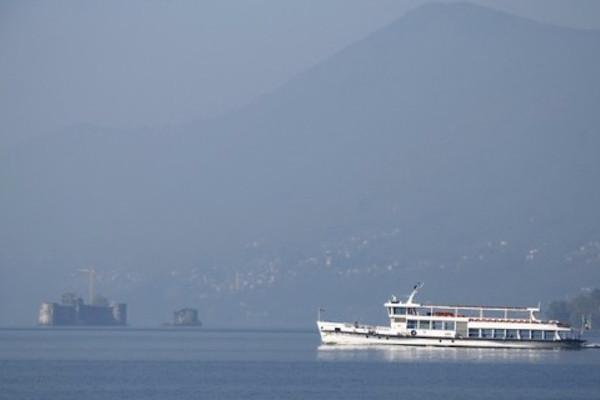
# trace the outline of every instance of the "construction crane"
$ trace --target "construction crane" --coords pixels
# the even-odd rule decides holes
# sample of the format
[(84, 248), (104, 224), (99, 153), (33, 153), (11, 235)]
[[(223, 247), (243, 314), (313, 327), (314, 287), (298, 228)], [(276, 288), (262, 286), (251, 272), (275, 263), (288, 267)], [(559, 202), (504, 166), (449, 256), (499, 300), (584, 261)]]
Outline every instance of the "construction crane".
[(88, 274), (89, 276), (89, 304), (93, 306), (94, 298), (94, 283), (96, 271), (93, 267), (88, 267), (90, 268), (78, 269), (79, 272), (84, 272)]

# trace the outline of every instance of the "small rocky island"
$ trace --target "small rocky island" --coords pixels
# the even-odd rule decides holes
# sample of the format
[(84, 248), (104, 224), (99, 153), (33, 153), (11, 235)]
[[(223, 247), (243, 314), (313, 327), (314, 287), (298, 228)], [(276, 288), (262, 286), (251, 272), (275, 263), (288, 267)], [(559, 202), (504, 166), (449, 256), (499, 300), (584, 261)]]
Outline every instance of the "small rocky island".
[(202, 324), (198, 317), (198, 313), (197, 309), (187, 308), (188, 307), (181, 309), (174, 312), (173, 315), (172, 326), (183, 326), (200, 327)]

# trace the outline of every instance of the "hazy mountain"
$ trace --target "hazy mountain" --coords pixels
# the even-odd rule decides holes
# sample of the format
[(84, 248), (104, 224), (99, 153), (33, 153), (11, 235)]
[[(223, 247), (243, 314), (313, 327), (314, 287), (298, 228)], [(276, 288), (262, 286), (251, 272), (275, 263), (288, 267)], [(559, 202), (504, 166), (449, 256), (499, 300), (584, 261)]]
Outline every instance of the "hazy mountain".
[(549, 26), (469, 4), (423, 6), (290, 81), (278, 90), (229, 116), (184, 127), (121, 132), (86, 126), (71, 127), (59, 135), (1, 155), (0, 261), (4, 272), (0, 316), (10, 323), (31, 321), (16, 312), (34, 314), (39, 301), (58, 298), (67, 289), (85, 290), (85, 279), (74, 272), (80, 267), (95, 264), (104, 293), (129, 303), (132, 322), (157, 323), (177, 306), (198, 306), (208, 324), (309, 326), (318, 306), (330, 306), (332, 317), (383, 319), (381, 304), (391, 293), (401, 295), (417, 280), (426, 280), (423, 299), (454, 302), (533, 303), (562, 296), (600, 279), (600, 158), (600, 112), (600, 33)]

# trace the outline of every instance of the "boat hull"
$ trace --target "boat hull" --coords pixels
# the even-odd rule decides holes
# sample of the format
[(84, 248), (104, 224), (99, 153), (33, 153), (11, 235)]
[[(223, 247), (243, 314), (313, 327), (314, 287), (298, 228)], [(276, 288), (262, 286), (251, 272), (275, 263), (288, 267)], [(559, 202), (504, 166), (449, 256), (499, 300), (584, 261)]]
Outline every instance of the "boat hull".
[(521, 340), (466, 338), (448, 337), (428, 337), (398, 334), (392, 331), (387, 327), (359, 327), (361, 326), (351, 327), (347, 324), (325, 322), (319, 321), (318, 326), (323, 345), (380, 345), (430, 347), (453, 347), (476, 348), (521, 349), (581, 349), (584, 341), (577, 339), (551, 340)]

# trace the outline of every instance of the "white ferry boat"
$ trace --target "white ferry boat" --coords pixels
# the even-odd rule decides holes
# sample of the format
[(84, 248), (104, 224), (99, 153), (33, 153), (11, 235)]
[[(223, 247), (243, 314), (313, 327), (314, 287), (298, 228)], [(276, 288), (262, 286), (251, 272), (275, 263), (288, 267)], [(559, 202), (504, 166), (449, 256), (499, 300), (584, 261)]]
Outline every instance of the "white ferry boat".
[(322, 342), (326, 345), (390, 345), (489, 348), (553, 349), (562, 348), (581, 348), (584, 343), (568, 325), (555, 320), (541, 320), (535, 315), (540, 312), (540, 307), (501, 307), (444, 305), (421, 304), (413, 301), (422, 284), (417, 284), (405, 302), (399, 300), (394, 297), (384, 304), (390, 319), (390, 326), (372, 326), (355, 323), (330, 322), (321, 320), (320, 310), (317, 323)]

